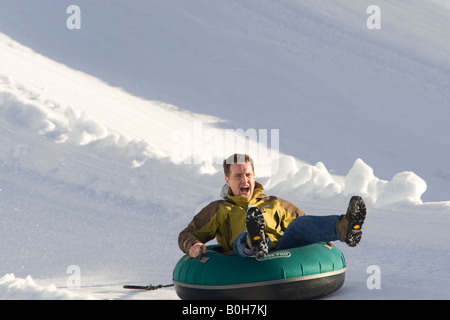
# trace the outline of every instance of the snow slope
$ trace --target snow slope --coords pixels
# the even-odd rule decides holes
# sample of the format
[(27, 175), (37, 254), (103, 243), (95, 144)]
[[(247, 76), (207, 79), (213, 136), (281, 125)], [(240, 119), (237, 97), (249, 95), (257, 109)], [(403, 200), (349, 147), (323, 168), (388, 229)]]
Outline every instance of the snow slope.
[(373, 1), (305, 1), (291, 0), (275, 1), (227, 0), (223, 1), (193, 0), (150, 1), (138, 0), (128, 3), (120, 1), (76, 1), (81, 9), (81, 30), (68, 30), (66, 26), (68, 1), (46, 0), (37, 2), (4, 0), (0, 4), (0, 30), (14, 39), (48, 57), (75, 69), (83, 71), (145, 99), (162, 101), (193, 112), (212, 115), (226, 121), (224, 128), (282, 129), (280, 144), (282, 152), (311, 163), (323, 161), (334, 174), (345, 175), (357, 158), (362, 158), (384, 179), (391, 179), (395, 173), (406, 170), (414, 172), (430, 184), (423, 198), (427, 201), (445, 201), (450, 187), (450, 173), (447, 164), (449, 150), (446, 102), (449, 97), (449, 40), (448, 2), (441, 0), (377, 1), (381, 9), (382, 30), (367, 30), (367, 8)]
[[(292, 201), (309, 214), (342, 214), (352, 193), (365, 197), (369, 210), (363, 241), (356, 249), (338, 243), (349, 264), (345, 286), (329, 298), (344, 299), (449, 298), (448, 254), (443, 247), (450, 219), (447, 156), (449, 76), (448, 8), (443, 1), (378, 2), (382, 10), (382, 30), (370, 31), (365, 28), (367, 1), (261, 1), (256, 5), (249, 1), (134, 1), (79, 2), (82, 14), (82, 30), (69, 31), (65, 26), (67, 2), (46, 0), (38, 4), (21, 1), (3, 1), (0, 6), (0, 217), (2, 252), (0, 259), (0, 297), (16, 299), (176, 299), (175, 291), (139, 292), (121, 290), (123, 283), (171, 283), (171, 270), (181, 255), (176, 242), (178, 233), (201, 207), (217, 198), (223, 182), (219, 161), (242, 145), (257, 153), (256, 173), (269, 191)], [(367, 289), (368, 266), (379, 265), (381, 272), (381, 289)], [(80, 267), (81, 289), (68, 289), (70, 266)], [(261, 134), (266, 129), (270, 138), (279, 138), (279, 151), (269, 154)], [(256, 139), (247, 142), (238, 129), (256, 131)]]

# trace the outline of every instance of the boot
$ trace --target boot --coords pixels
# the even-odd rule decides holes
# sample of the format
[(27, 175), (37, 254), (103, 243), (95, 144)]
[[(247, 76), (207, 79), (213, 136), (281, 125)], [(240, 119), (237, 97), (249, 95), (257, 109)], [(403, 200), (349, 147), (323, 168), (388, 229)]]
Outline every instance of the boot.
[(366, 215), (366, 207), (364, 202), (362, 198), (358, 196), (353, 196), (350, 201), (346, 214), (341, 216), (338, 222), (338, 228), (340, 239), (341, 241), (346, 242), (349, 246), (354, 247), (359, 244), (362, 236), (362, 226), (364, 222)]
[(264, 258), (268, 253), (268, 247), (264, 231), (265, 223), (263, 214), (261, 210), (255, 206), (249, 205), (246, 216), (247, 242), (248, 246), (253, 250), (254, 254), (257, 259)]

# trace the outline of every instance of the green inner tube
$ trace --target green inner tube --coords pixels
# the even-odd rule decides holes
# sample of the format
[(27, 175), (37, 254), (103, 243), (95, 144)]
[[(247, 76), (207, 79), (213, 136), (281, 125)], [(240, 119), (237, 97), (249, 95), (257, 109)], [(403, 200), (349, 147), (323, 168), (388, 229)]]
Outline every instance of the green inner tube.
[(175, 267), (173, 273), (173, 278), (177, 294), (183, 299), (301, 299), (317, 297), (334, 291), (342, 286), (346, 267), (345, 259), (341, 251), (334, 246), (326, 243), (316, 243), (307, 246), (278, 251), (272, 253), (262, 260), (224, 255), (216, 251), (217, 246), (209, 246), (206, 254), (200, 259), (195, 259), (187, 255), (181, 258)]

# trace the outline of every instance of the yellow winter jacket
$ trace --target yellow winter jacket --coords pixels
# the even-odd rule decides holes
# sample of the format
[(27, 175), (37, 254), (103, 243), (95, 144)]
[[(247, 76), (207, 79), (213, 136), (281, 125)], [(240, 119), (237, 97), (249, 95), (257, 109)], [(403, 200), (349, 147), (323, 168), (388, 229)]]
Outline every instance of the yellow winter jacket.
[(270, 239), (270, 248), (273, 249), (280, 240), (284, 231), (288, 227), (289, 223), (299, 216), (306, 215), (298, 208), (289, 202), (274, 196), (267, 196), (263, 194), (264, 189), (262, 185), (256, 182), (253, 196), (249, 202), (245, 196), (233, 196), (229, 188), (228, 195), (225, 199), (212, 202), (200, 211), (193, 219), (184, 230), (181, 231), (178, 238), (179, 247), (183, 252), (187, 253), (193, 244), (197, 242), (205, 243), (215, 238), (217, 242), (223, 249), (225, 254), (231, 254), (233, 247), (233, 243), (237, 236), (246, 230), (245, 225), (245, 218), (248, 205), (255, 205), (263, 211), (265, 222), (265, 232)]

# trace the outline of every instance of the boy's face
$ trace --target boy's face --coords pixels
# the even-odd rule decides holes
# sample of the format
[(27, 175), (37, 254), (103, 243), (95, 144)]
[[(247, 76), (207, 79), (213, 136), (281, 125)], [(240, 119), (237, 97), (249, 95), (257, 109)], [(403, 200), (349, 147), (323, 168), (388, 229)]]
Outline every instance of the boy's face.
[(249, 201), (252, 197), (255, 185), (255, 176), (251, 164), (248, 162), (241, 164), (235, 163), (230, 165), (230, 177), (225, 176), (225, 180), (227, 184), (231, 189), (234, 196), (245, 195)]

